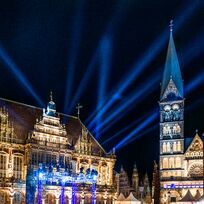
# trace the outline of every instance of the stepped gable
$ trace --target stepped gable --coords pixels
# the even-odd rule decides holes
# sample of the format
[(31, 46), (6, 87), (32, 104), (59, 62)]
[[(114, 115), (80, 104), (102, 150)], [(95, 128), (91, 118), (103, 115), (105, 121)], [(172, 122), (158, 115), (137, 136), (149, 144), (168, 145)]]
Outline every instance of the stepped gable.
[[(20, 143), (25, 143), (29, 133), (33, 130), (33, 129), (37, 119), (38, 121), (43, 115), (43, 108), (41, 108), (25, 104), (10, 100), (2, 98), (0, 98), (0, 108), (4, 109), (5, 107), (5, 111), (8, 111), (9, 119), (9, 120), (12, 124), (14, 128), (14, 133), (17, 139), (21, 141)], [(56, 112), (56, 117), (60, 117), (62, 122), (64, 117), (67, 121), (65, 125), (68, 136), (69, 143), (75, 145), (79, 137), (81, 136), (82, 132), (82, 127), (84, 127), (83, 123), (82, 123), (78, 117), (71, 116)], [(107, 153), (104, 150), (101, 146), (95, 139), (91, 134), (89, 130), (87, 136), (92, 144), (92, 149), (97, 155), (100, 151), (102, 155)]]

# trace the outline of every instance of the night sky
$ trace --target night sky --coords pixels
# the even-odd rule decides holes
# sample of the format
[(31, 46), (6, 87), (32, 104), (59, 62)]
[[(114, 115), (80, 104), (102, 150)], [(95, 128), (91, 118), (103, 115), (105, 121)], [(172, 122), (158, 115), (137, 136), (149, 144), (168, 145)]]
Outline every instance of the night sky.
[[(203, 0), (167, 1), (159, 0), (155, 1), (149, 0), (77, 0), (73, 1), (67, 0), (54, 0), (32, 1), (23, 0), (19, 1), (0, 1), (0, 97), (9, 99), (36, 106), (44, 107), (35, 99), (34, 92), (45, 105), (49, 99), (49, 91), (53, 91), (53, 98), (56, 103), (57, 111), (69, 114), (76, 115), (75, 105), (79, 102), (83, 105), (80, 118), (89, 128), (93, 135), (98, 137), (100, 142), (103, 142), (123, 129), (127, 129), (102, 146), (108, 151), (111, 149), (155, 112), (158, 112), (158, 103), (160, 95), (160, 82), (162, 78), (169, 36), (169, 21), (174, 18), (174, 39), (178, 55), (185, 87), (185, 137), (193, 137), (197, 128), (200, 135), (204, 132), (204, 6)], [(131, 142), (117, 150), (117, 171), (122, 163), (130, 173), (135, 160), (140, 172), (151, 171), (153, 160), (158, 160), (159, 148), (159, 117), (146, 125), (131, 138)], [(114, 100), (111, 106), (99, 117), (97, 124), (102, 124), (108, 117), (113, 117), (96, 132), (96, 123), (90, 128), (90, 123), (94, 117), (90, 118), (97, 108), (101, 110), (110, 100)], [(128, 84), (123, 91), (117, 92), (124, 84)], [(127, 102), (128, 106), (121, 109)], [(138, 93), (138, 97), (131, 99)]]

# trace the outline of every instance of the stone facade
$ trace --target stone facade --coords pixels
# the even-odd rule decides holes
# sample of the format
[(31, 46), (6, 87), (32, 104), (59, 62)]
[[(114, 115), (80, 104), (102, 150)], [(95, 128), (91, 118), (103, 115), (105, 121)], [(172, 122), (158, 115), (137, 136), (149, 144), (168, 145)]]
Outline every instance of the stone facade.
[[(113, 203), (116, 190), (113, 184), (113, 170), (116, 158), (114, 153), (108, 154), (93, 137), (78, 117), (70, 116), (58, 113), (57, 114), (55, 104), (51, 97), (46, 109), (42, 109), (35, 107), (11, 101), (4, 99), (0, 99), (0, 203), (4, 204), (11, 203), (15, 204), (32, 203), (37, 203), (38, 197), (38, 191), (35, 179), (34, 174), (38, 169), (40, 165), (52, 168), (53, 172), (60, 172), (69, 171), (73, 175), (77, 175), (80, 173), (86, 173), (88, 169), (97, 171), (98, 175), (94, 195), (95, 203)], [(62, 202), (61, 194), (62, 190), (60, 184), (53, 181), (48, 184), (42, 184), (42, 198), (41, 203), (57, 204)], [(75, 198), (75, 203), (91, 203), (93, 195), (91, 183), (81, 183), (76, 186)], [(71, 203), (73, 190), (71, 185), (64, 186), (63, 203)]]
[(204, 180), (203, 171), (203, 142), (201, 137), (200, 137), (197, 132), (190, 144), (185, 145), (187, 140), (184, 136), (184, 105), (183, 82), (181, 75), (179, 64), (174, 44), (172, 31), (171, 31), (164, 73), (161, 86), (160, 109), (160, 180), (160, 199), (161, 203), (165, 203), (176, 202), (182, 199), (188, 191), (194, 196), (197, 194), (203, 195), (203, 178)]

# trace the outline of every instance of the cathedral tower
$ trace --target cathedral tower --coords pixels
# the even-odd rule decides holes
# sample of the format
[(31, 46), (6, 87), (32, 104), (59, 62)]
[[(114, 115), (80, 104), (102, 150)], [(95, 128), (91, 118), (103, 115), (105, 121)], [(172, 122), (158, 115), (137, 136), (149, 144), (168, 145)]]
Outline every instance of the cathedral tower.
[[(170, 29), (170, 35), (167, 54), (164, 72), (162, 81), (161, 85), (160, 106), (160, 169), (161, 189), (166, 189), (167, 183), (169, 186), (169, 182), (173, 180), (179, 180), (183, 175), (183, 165), (184, 143), (184, 104), (183, 83), (180, 68), (176, 51), (173, 38), (173, 25), (171, 20)], [(169, 199), (167, 193), (166, 195), (167, 199)]]

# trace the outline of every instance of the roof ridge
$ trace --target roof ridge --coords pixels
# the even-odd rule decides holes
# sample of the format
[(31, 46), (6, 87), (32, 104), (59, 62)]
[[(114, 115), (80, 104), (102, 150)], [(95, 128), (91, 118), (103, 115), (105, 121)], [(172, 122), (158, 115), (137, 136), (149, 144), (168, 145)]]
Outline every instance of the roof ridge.
[[(42, 110), (45, 108), (36, 107), (38, 106), (31, 105), (24, 103), (13, 100), (8, 99), (0, 97), (0, 100), (2, 100), (13, 103), (24, 106), (37, 109)], [(59, 115), (70, 117), (75, 119), (79, 118), (78, 117), (63, 113), (56, 111), (56, 113), (61, 114)]]

